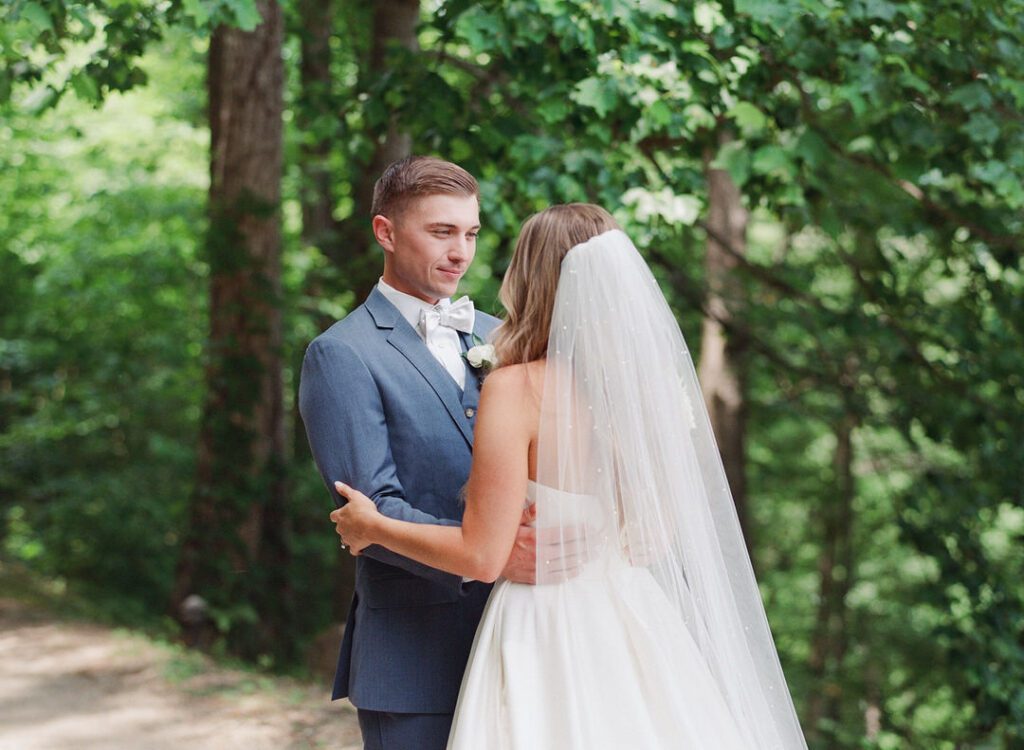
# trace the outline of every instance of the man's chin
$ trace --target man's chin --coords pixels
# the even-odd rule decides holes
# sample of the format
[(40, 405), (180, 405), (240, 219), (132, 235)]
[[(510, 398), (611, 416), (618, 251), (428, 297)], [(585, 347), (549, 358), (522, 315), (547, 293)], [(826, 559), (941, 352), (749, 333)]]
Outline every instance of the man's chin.
[(441, 285), (435, 290), (436, 296), (441, 299), (454, 296), (458, 289), (458, 281)]

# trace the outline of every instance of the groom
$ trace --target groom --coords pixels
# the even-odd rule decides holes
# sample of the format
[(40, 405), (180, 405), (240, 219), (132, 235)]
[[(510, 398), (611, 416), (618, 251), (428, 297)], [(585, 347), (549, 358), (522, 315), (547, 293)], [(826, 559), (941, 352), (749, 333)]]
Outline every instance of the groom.
[[(497, 327), (498, 319), (474, 310), (468, 298), (449, 301), (474, 257), (479, 221), (479, 190), (475, 179), (460, 166), (430, 157), (410, 157), (390, 165), (375, 185), (372, 210), (374, 236), (384, 251), (384, 275), (363, 304), (318, 337), (307, 348), (301, 375), (300, 408), (316, 464), (337, 505), (343, 501), (332, 488), (336, 479), (364, 491), (385, 515), (413, 522), (458, 525), (462, 516), (460, 492), (468, 477), (482, 372), (468, 365), (463, 353)], [(373, 545), (357, 558), (355, 593), (343, 639), (332, 699), (348, 697), (356, 707), (366, 750), (440, 750), (445, 747), (464, 668), (490, 586), (444, 573)], [(522, 527), (503, 577), (532, 584), (535, 570), (532, 530)]]

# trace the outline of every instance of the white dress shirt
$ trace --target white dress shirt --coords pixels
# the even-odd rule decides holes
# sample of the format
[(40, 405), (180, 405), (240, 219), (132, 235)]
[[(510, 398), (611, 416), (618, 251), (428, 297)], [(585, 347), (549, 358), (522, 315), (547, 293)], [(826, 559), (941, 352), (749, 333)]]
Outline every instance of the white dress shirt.
[[(462, 354), (462, 343), (458, 333), (455, 329), (445, 326), (437, 326), (425, 341), (428, 350), (452, 377), (461, 389), (465, 389), (466, 364)], [(451, 304), (448, 298), (440, 300), (436, 306), (418, 298), (395, 289), (389, 285), (381, 278), (378, 283), (377, 288), (398, 310), (411, 326), (423, 337), (419, 327), (421, 312), (437, 307), (445, 307)]]

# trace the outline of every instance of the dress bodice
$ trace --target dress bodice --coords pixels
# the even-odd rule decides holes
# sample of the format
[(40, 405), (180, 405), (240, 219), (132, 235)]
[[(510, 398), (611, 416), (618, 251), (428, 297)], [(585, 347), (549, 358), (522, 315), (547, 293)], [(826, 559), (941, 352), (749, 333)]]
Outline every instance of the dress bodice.
[(536, 516), (531, 525), (538, 529), (538, 543), (540, 547), (546, 538), (545, 557), (558, 558), (559, 539), (566, 539), (572, 550), (566, 553), (572, 556), (581, 556), (589, 561), (579, 572), (580, 579), (602, 574), (609, 563), (619, 564), (622, 560), (622, 554), (618, 544), (619, 536), (615, 510), (613, 503), (596, 495), (573, 493), (528, 480), (526, 505), (536, 505)]
[(538, 518), (542, 516), (552, 523), (534, 525), (545, 526), (560, 523), (576, 523), (603, 524), (608, 518), (608, 510), (597, 495), (573, 493), (538, 483), (528, 478), (526, 507), (540, 503), (538, 510)]

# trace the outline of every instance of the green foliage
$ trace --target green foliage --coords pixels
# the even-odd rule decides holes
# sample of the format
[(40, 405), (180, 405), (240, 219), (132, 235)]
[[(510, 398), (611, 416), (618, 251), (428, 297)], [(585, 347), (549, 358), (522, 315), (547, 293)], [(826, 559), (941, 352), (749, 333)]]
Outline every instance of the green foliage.
[(108, 92), (127, 90), (147, 80), (137, 62), (147, 44), (160, 38), (162, 31), (162, 13), (157, 4), (146, 0), (131, 0), (127, 2), (42, 0), (13, 0), (0, 8), (0, 60), (4, 61), (0, 75), (0, 103), (9, 101), (15, 86), (31, 86), (32, 96), (24, 103), (30, 111), (39, 112), (54, 106), (66, 91), (72, 90), (85, 101), (99, 103)]
[[(1015, 747), (1024, 737), (1024, 503), (1020, 486), (1024, 427), (1024, 270), (1021, 259), (1024, 164), (1024, 5), (1019, 1), (773, 0), (769, 2), (584, 2), (580, 0), (450, 1), (424, 17), (418, 53), (394, 46), (382, 71), (367, 69), (369, 10), (347, 3), (334, 15), (331, 84), (316, 92), (298, 90), (299, 17), (289, 16), (285, 218), (286, 389), (293, 394), (301, 350), (324, 322), (355, 306), (348, 269), (300, 241), (303, 147), (328, 140), (330, 152), (316, 157), (334, 178), (336, 220), (348, 220), (374, 144), (393, 119), (412, 136), (415, 149), (457, 160), (480, 178), (484, 229), (466, 287), (484, 309), (497, 310), (497, 288), (522, 219), (552, 202), (587, 200), (607, 205), (648, 254), (695, 352), (704, 310), (708, 164), (729, 171), (752, 215), (746, 252), (734, 271), (745, 310), (728, 333), (745, 341), (750, 416), (748, 455), (756, 565), (780, 652), (800, 709), (817, 693), (836, 698), (839, 716), (815, 727), (820, 748)], [(206, 149), (201, 132), (201, 42), (175, 33), (141, 66), (138, 56), (174, 23), (199, 32), (218, 22), (253, 24), (252, 5), (228, 1), (67, 3), (11, 2), (0, 13), (0, 100), (56, 109), (33, 118), (7, 110), (0, 131), (0, 446), (0, 490), (6, 500), (3, 549), (37, 567), (159, 610), (168, 587), (185, 499), (191, 490), (198, 413), (206, 264), (231, 261), (231, 252), (200, 255)], [(853, 565), (835, 573), (850, 586), (844, 602), (846, 649), (821, 675), (810, 667), (827, 515), (836, 496), (835, 425), (854, 418)], [(293, 566), (288, 577), (300, 607), (296, 638), (321, 628), (332, 614), (330, 591), (337, 551), (323, 517), (330, 506), (298, 438), (290, 477)], [(251, 615), (245, 601), (216, 608), (225, 628)], [(60, 95), (71, 88), (84, 102), (106, 102), (99, 113)], [(111, 93), (144, 80), (152, 85), (129, 98)], [(865, 716), (877, 707), (880, 726), (868, 733)]]
[[(4, 314), (0, 320), (0, 426), (0, 494), (4, 496), (5, 553), (30, 560), (39, 569), (64, 576), (129, 618), (162, 612), (177, 551), (177, 539), (191, 476), (198, 401), (199, 353), (204, 332), (204, 267), (196, 261), (194, 230), (203, 223), (202, 135), (177, 121), (158, 97), (139, 96), (111, 101), (103, 114), (70, 101), (39, 118), (10, 115), (0, 133), (0, 192), (6, 209), (0, 222)], [(154, 65), (157, 81), (175, 72)]]
[(83, 101), (98, 105), (112, 92), (122, 92), (147, 83), (147, 75), (139, 63), (149, 46), (160, 41), (172, 26), (182, 25), (202, 34), (219, 25), (226, 24), (252, 31), (261, 21), (255, 0), (172, 0), (165, 2), (149, 0), (10, 0), (0, 7), (0, 105), (9, 102), (16, 89), (23, 88), (31, 93), (18, 103), (29, 111), (37, 114), (54, 106), (70, 90)]

